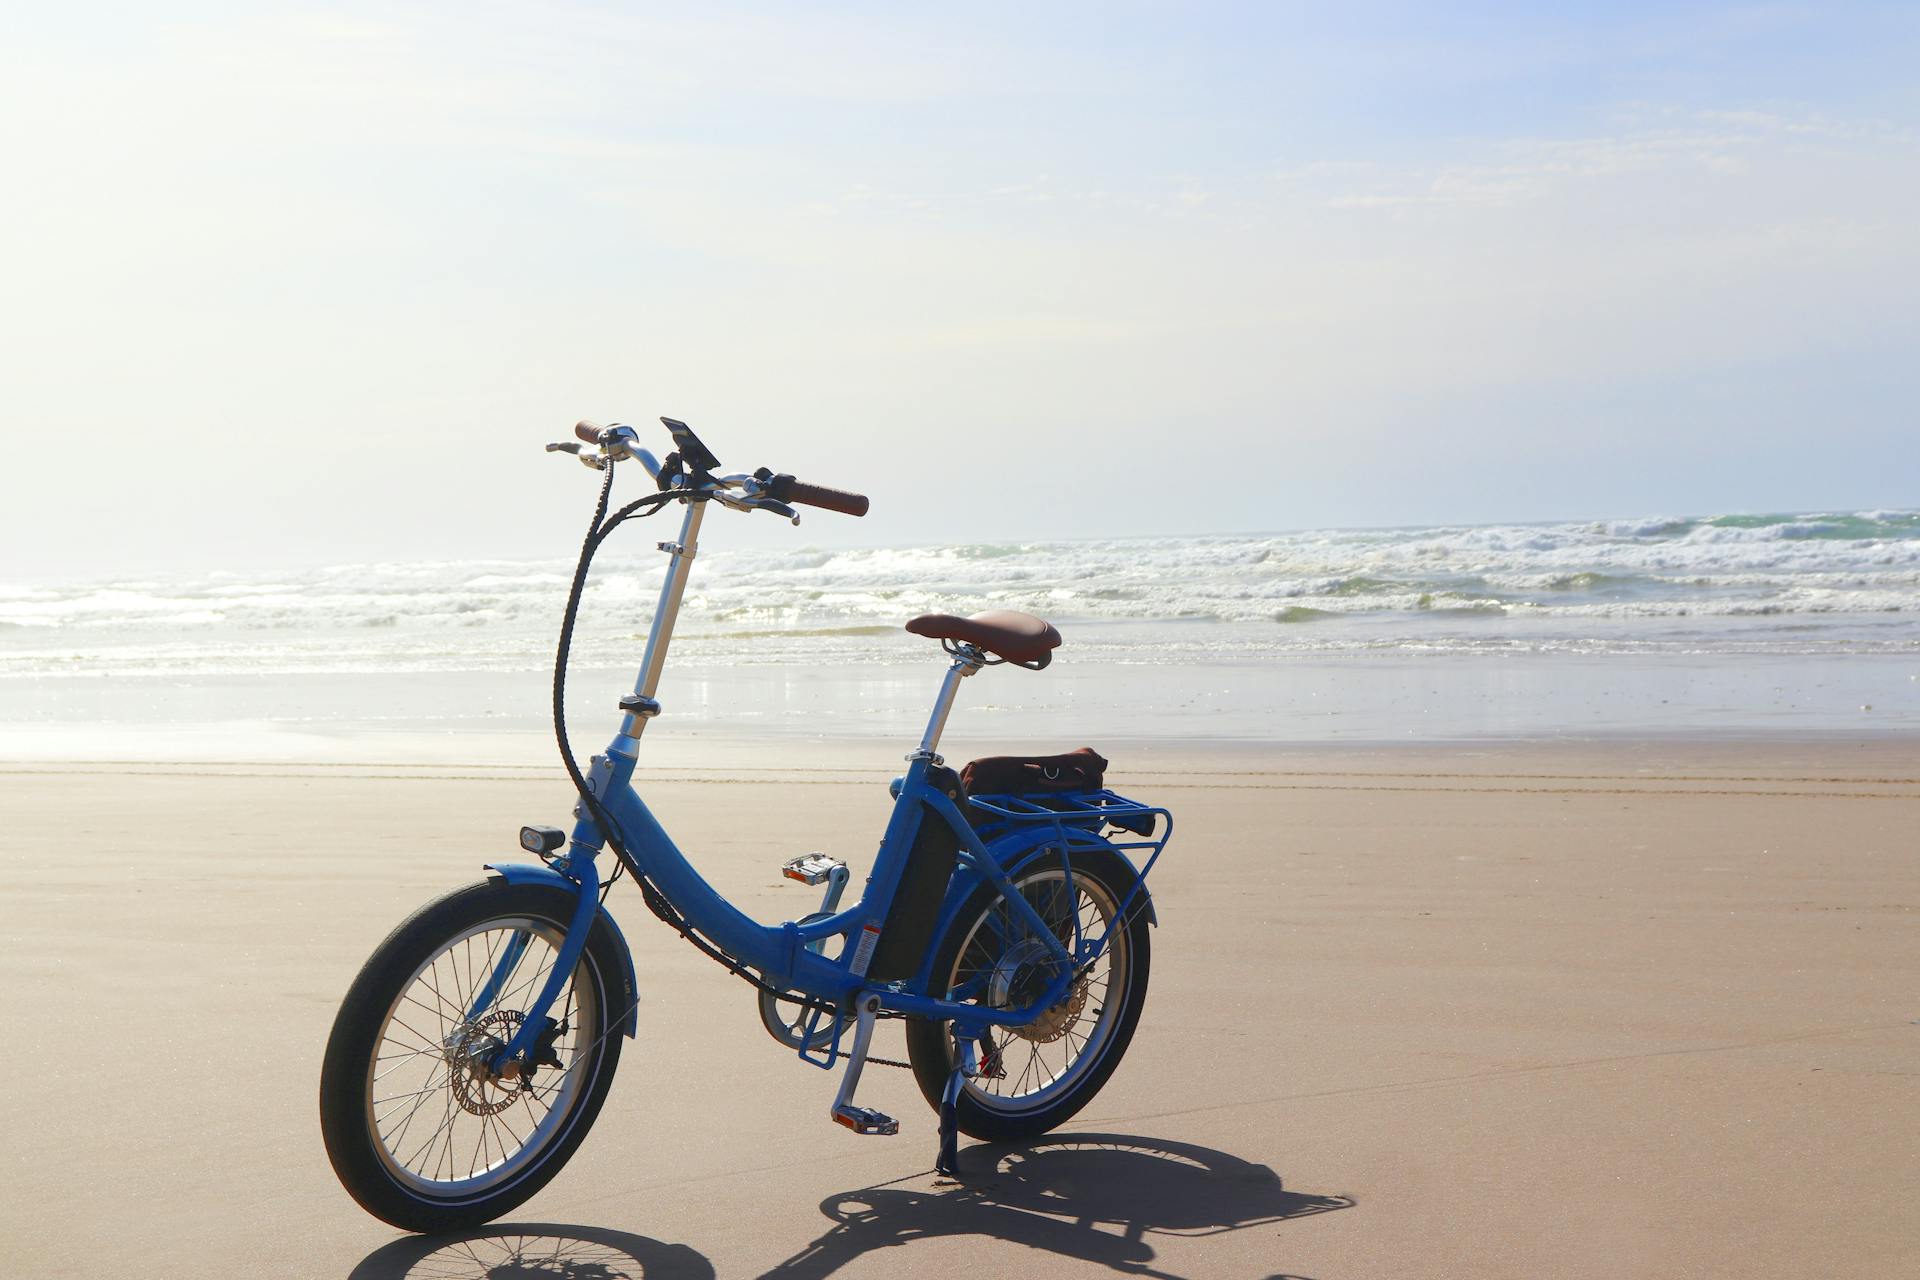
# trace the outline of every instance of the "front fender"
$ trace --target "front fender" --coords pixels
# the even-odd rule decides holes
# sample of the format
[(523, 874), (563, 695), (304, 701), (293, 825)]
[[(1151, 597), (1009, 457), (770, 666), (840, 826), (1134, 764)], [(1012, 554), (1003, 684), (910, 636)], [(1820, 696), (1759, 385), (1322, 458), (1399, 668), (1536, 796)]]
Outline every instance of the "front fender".
[[(603, 924), (611, 934), (623, 963), (624, 999), (628, 1011), (617, 1026), (629, 1038), (635, 1037), (637, 1028), (637, 978), (629, 946), (610, 912), (601, 906), (595, 923)], [(500, 877), (510, 884), (539, 884), (567, 891), (577, 896), (582, 886), (544, 865), (516, 864), (486, 864), (486, 870)]]

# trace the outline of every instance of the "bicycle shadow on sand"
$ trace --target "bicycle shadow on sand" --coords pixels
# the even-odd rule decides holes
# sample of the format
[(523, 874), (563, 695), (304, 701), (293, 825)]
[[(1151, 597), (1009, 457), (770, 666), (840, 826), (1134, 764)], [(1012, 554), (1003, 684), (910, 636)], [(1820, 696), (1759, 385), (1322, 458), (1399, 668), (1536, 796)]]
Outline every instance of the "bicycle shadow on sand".
[[(933, 1180), (927, 1173), (831, 1196), (819, 1208), (833, 1225), (804, 1248), (763, 1275), (762, 1280), (823, 1280), (868, 1253), (933, 1238), (970, 1236), (1005, 1241), (1131, 1274), (1175, 1280), (1171, 1273), (1155, 1269), (1152, 1237), (1207, 1237), (1353, 1207), (1352, 1197), (1288, 1192), (1272, 1168), (1196, 1144), (1126, 1135), (1075, 1132), (1017, 1144), (978, 1144), (961, 1151), (962, 1180)], [(364, 1260), (348, 1280), (714, 1280), (713, 1263), (693, 1249), (619, 1231), (559, 1225), (501, 1225), (452, 1237), (410, 1237), (385, 1246)]]
[(709, 1259), (691, 1248), (615, 1230), (554, 1224), (500, 1224), (452, 1236), (411, 1236), (388, 1244), (361, 1261), (348, 1280), (643, 1280), (714, 1280), (716, 1273)]
[(868, 1252), (934, 1237), (982, 1236), (1101, 1265), (1129, 1274), (1175, 1279), (1150, 1265), (1157, 1255), (1148, 1237), (1206, 1237), (1352, 1207), (1352, 1197), (1291, 1192), (1271, 1168), (1196, 1144), (1126, 1135), (1074, 1132), (1017, 1144), (979, 1144), (961, 1152), (962, 1181), (937, 1183), (926, 1189), (900, 1187), (925, 1175), (836, 1195), (821, 1203), (821, 1212), (836, 1224), (799, 1253), (764, 1274), (761, 1280), (821, 1280)]

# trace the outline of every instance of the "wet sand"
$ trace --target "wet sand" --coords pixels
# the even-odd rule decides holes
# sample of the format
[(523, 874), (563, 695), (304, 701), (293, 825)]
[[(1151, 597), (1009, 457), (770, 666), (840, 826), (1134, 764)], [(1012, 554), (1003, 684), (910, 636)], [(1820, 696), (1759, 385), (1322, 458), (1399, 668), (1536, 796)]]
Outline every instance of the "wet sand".
[[(1127, 1061), (1097, 1100), (1062, 1132), (1029, 1147), (963, 1146), (964, 1184), (943, 1187), (930, 1175), (935, 1123), (905, 1073), (870, 1069), (862, 1100), (902, 1118), (901, 1137), (859, 1139), (825, 1120), (834, 1082), (767, 1041), (746, 990), (652, 921), (629, 889), (613, 899), (636, 953), (644, 1004), (607, 1107), (573, 1164), (507, 1223), (460, 1243), (406, 1238), (360, 1212), (332, 1180), (314, 1118), (318, 1058), (339, 997), (370, 948), (414, 905), (512, 852), (519, 823), (560, 820), (567, 801), (550, 768), (381, 761), (6, 765), (0, 775), (0, 1011), (15, 1030), (0, 1208), (0, 1271), (9, 1276), (485, 1277), (518, 1256), (522, 1275), (867, 1276), (987, 1274), (1360, 1277), (1891, 1276), (1920, 1273), (1920, 747), (1836, 739), (1747, 745), (1680, 742), (1394, 749), (1112, 751), (1115, 785), (1176, 810), (1176, 838), (1153, 881), (1160, 914), (1148, 1006)], [(777, 758), (673, 759), (646, 787), (653, 807), (718, 886), (768, 921), (811, 910), (811, 895), (773, 873), (792, 852), (827, 848), (862, 870), (884, 816), (895, 751), (791, 750)]]

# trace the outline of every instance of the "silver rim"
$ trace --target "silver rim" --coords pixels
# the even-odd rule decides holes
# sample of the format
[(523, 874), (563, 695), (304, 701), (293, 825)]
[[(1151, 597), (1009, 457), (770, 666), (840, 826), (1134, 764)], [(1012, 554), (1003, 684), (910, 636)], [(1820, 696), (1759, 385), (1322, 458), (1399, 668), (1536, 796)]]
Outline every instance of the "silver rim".
[[(518, 1028), (522, 1010), (543, 988), (563, 941), (563, 930), (551, 921), (520, 916), (482, 922), (449, 941), (416, 970), (386, 1013), (367, 1071), (365, 1120), (375, 1152), (390, 1175), (406, 1189), (436, 1200), (461, 1200), (493, 1190), (527, 1170), (563, 1131), (598, 1069), (599, 989), (590, 957), (584, 955), (554, 1003), (551, 1015), (566, 1028), (552, 1046), (561, 1067), (539, 1067), (530, 1083), (490, 1080), (474, 1066)], [(489, 1006), (470, 1017), (475, 1003), (515, 936), (523, 934), (527, 942)]]
[[(983, 1074), (965, 1082), (965, 1091), (978, 1105), (1003, 1113), (1027, 1112), (1048, 1106), (1073, 1089), (1101, 1059), (1112, 1038), (1127, 997), (1130, 979), (1130, 953), (1126, 931), (1115, 928), (1098, 960), (1066, 998), (1024, 1029), (993, 1028), (989, 1033), (999, 1074)], [(948, 978), (948, 991), (974, 989), (974, 1001), (998, 1008), (1014, 1008), (1030, 1002), (1055, 975), (1043, 940), (1015, 916), (1005, 900), (997, 899), (971, 926)], [(1082, 937), (1097, 938), (1113, 926), (1118, 907), (1107, 885), (1088, 875), (1074, 874), (1071, 904), (1063, 871), (1056, 867), (1037, 871), (1017, 881), (1017, 889), (1071, 949), (1074, 940), (1070, 912), (1078, 916)]]

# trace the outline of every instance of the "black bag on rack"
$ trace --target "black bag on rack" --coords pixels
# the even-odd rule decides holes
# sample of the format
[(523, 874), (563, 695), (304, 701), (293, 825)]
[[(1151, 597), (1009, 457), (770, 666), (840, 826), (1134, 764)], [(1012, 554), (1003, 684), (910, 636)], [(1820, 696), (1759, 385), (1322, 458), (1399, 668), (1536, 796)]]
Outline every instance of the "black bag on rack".
[(1044, 795), (1050, 793), (1096, 791), (1104, 788), (1104, 774), (1108, 761), (1090, 748), (1084, 747), (1062, 755), (1026, 757), (1015, 756), (989, 757), (970, 762), (961, 771), (962, 784), (968, 795), (1012, 794), (1017, 795)]

